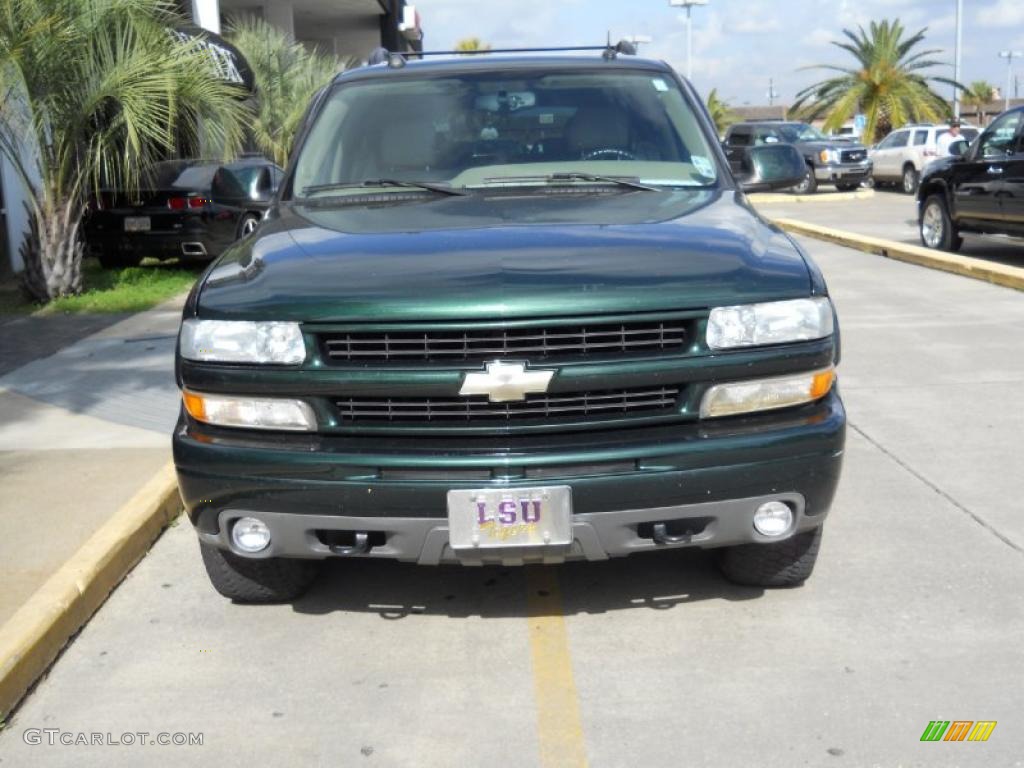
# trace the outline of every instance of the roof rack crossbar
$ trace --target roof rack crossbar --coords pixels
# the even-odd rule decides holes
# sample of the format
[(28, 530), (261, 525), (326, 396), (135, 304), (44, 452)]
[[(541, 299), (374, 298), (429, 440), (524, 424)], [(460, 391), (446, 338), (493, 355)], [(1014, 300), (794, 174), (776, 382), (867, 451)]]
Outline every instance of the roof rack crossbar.
[(516, 53), (542, 53), (600, 51), (606, 59), (614, 59), (618, 54), (635, 55), (637, 50), (631, 42), (623, 40), (616, 44), (584, 46), (540, 47), (467, 50), (418, 51), (396, 52), (381, 48), (375, 49), (368, 60), (369, 64), (387, 63), (394, 68), (400, 68), (405, 65), (408, 58), (421, 58), (431, 56), (453, 56)]

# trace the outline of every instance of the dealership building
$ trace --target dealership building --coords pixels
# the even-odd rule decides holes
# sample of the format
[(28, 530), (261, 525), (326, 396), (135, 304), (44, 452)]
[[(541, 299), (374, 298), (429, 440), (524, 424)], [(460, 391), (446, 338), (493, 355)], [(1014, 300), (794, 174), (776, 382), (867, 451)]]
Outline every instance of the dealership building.
[[(419, 15), (414, 5), (404, 0), (298, 0), (260, 3), (249, 0), (179, 0), (180, 10), (198, 26), (215, 35), (220, 35), (234, 15), (247, 15), (259, 17), (285, 32), (292, 38), (325, 53), (365, 60), (373, 49), (381, 47), (396, 51), (422, 51), (423, 34)], [(24, 192), (20, 180), (6, 159), (0, 159), (0, 273), (21, 271), (22, 265), (19, 248), (28, 229), (28, 216), (24, 203)]]

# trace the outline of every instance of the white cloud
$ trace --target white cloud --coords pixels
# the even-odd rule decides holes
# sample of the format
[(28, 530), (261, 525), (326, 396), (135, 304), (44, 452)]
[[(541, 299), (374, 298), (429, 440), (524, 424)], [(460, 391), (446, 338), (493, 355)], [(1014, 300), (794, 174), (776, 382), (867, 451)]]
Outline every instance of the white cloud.
[(988, 28), (1003, 28), (1012, 27), (1024, 23), (1024, 3), (1019, 0), (998, 0), (993, 3), (980, 9), (975, 15), (975, 19), (980, 26)]

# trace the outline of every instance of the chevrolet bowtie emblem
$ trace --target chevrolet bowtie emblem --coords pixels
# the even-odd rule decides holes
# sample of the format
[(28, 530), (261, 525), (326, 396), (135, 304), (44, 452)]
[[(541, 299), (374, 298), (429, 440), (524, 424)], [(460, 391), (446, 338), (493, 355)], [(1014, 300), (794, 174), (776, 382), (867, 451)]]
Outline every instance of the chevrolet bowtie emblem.
[(555, 370), (543, 370), (527, 371), (525, 364), (496, 361), (486, 365), (486, 373), (475, 372), (467, 373), (459, 393), (463, 396), (476, 395), (487, 395), (491, 402), (523, 401), (528, 393), (545, 393)]

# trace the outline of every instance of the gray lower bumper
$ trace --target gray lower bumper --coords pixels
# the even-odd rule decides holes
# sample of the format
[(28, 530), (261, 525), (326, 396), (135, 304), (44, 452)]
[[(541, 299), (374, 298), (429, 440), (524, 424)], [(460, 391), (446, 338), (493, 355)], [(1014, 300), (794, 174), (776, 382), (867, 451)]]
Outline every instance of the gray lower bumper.
[[(573, 543), (567, 547), (489, 550), (485, 552), (457, 553), (449, 546), (447, 519), (441, 518), (393, 518), (303, 515), (265, 512), (250, 513), (267, 524), (273, 541), (265, 551), (248, 557), (279, 557), (319, 559), (337, 556), (318, 534), (326, 531), (376, 534), (383, 542), (364, 553), (350, 556), (392, 559), (434, 565), (446, 562), (480, 565), (487, 563), (514, 565), (531, 562), (556, 563), (568, 560), (601, 560), (645, 551), (686, 546), (715, 547), (778, 541), (800, 531), (811, 529), (821, 524), (825, 514), (806, 516), (804, 497), (797, 493), (782, 493), (767, 496), (679, 506), (573, 515)], [(794, 511), (794, 523), (787, 535), (769, 539), (756, 532), (752, 522), (755, 509), (762, 503), (774, 500), (786, 502)], [(224, 510), (219, 517), (219, 534), (199, 533), (201, 541), (226, 549), (232, 549), (228, 536), (233, 521), (247, 514), (245, 510)], [(677, 531), (693, 531), (674, 536), (672, 543), (657, 543), (649, 536), (644, 536), (645, 523), (668, 523)]]
[(827, 181), (845, 183), (853, 183), (865, 180), (872, 172), (872, 162), (867, 162), (862, 164), (846, 165), (839, 164), (822, 166), (816, 166), (814, 170), (816, 179), (820, 181)]

